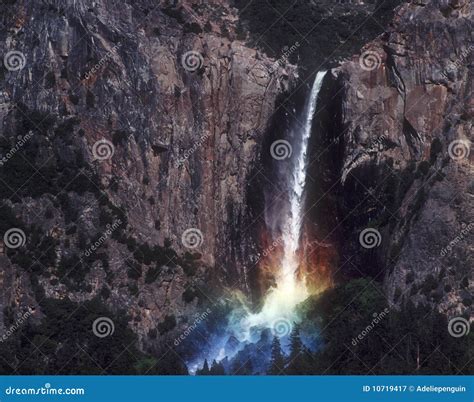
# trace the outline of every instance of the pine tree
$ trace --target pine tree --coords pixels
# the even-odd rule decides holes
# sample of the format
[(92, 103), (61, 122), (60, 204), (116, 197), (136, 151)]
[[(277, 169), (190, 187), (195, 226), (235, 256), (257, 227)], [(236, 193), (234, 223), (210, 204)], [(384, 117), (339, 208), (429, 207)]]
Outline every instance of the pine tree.
[(209, 375), (210, 373), (209, 366), (206, 358), (205, 360), (202, 369), (196, 371), (196, 374), (199, 375)]
[(253, 365), (251, 360), (249, 359), (245, 364), (241, 373), (239, 374), (246, 375), (252, 375), (253, 373)]
[(225, 375), (225, 371), (224, 367), (222, 363), (219, 363), (214, 360), (210, 369), (209, 372), (210, 375)]
[(290, 338), (290, 354), (288, 358), (287, 373), (290, 374), (302, 374), (303, 356), (303, 345), (300, 336), (300, 329), (298, 325), (295, 325), (291, 333)]
[(291, 361), (295, 359), (301, 354), (303, 345), (300, 336), (300, 329), (298, 325), (295, 325), (291, 333), (290, 338), (290, 353), (289, 360)]
[(242, 365), (241, 361), (237, 361), (234, 365), (234, 366), (232, 370), (232, 374), (239, 375), (250, 375), (254, 374), (253, 371), (253, 365), (251, 359), (249, 359)]
[(284, 368), (285, 364), (284, 356), (283, 355), (279, 338), (275, 336), (272, 341), (270, 366), (268, 370), (268, 374), (274, 375), (281, 374)]

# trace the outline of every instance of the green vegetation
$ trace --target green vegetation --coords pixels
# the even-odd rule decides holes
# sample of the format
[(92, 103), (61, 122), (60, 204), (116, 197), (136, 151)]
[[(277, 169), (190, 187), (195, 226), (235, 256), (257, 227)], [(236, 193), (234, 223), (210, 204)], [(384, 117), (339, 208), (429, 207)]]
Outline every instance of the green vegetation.
[(130, 279), (137, 280), (142, 276), (142, 268), (140, 264), (135, 261), (127, 261), (127, 265), (129, 266), (127, 273), (127, 275)]
[[(315, 374), (336, 375), (359, 374), (382, 375), (405, 375), (412, 374), (429, 375), (440, 374), (449, 375), (470, 374), (473, 369), (474, 351), (471, 346), (474, 339), (472, 330), (467, 336), (456, 338), (449, 334), (447, 318), (430, 307), (423, 305), (416, 306), (409, 302), (402, 306), (400, 310), (388, 306), (380, 284), (370, 279), (360, 278), (331, 289), (319, 296), (308, 300), (301, 306), (302, 324), (295, 325), (290, 336), (290, 349), (288, 355), (283, 354), (279, 338), (273, 338), (267, 374), (280, 375), (304, 375)], [(319, 322), (320, 334), (322, 346), (313, 353), (305, 348), (300, 334), (308, 323)], [(202, 370), (198, 370), (198, 375), (209, 375), (221, 369), (213, 362), (210, 366), (206, 360)], [(240, 374), (254, 374), (251, 366), (241, 367), (242, 362), (238, 361), (233, 372)], [(466, 298), (467, 305), (473, 302), (470, 298)], [(433, 288), (430, 278), (429, 289)]]
[(191, 288), (187, 288), (183, 293), (182, 297), (185, 302), (187, 303), (191, 303), (199, 294), (195, 289)]
[(421, 161), (418, 166), (417, 175), (417, 177), (422, 177), (427, 175), (431, 166), (430, 162), (426, 161)]
[[(13, 149), (17, 150), (11, 153), (10, 157), (0, 170), (0, 178), (4, 184), (0, 188), (0, 198), (9, 198), (16, 203), (23, 197), (37, 198), (44, 194), (51, 194), (55, 196), (62, 191), (72, 191), (81, 194), (87, 192), (98, 193), (98, 180), (97, 176), (86, 163), (79, 145), (76, 150), (64, 146), (74, 144), (77, 139), (74, 132), (76, 126), (81, 122), (76, 118), (60, 119), (56, 116), (28, 109), (25, 105), (19, 103), (16, 118), (18, 122), (14, 133), (7, 133), (0, 142), (0, 153), (6, 155)], [(50, 149), (54, 152), (45, 154), (37, 151), (41, 149)], [(21, 146), (17, 146), (20, 137), (25, 139)]]
[[(356, 5), (323, 1), (316, 2), (284, 0), (255, 0), (251, 2), (247, 0), (236, 0), (235, 4), (241, 11), (239, 35), (242, 39), (246, 38), (247, 31), (251, 32), (250, 41), (252, 46), (260, 47), (268, 54), (273, 57), (280, 57), (285, 46), (289, 48), (295, 44), (300, 43), (296, 51), (290, 55), (290, 61), (296, 61), (313, 71), (318, 68), (328, 59), (336, 59), (356, 53), (364, 43), (368, 42), (382, 32), (382, 28), (391, 17), (393, 8), (400, 4), (402, 0), (373, 0), (365, 1), (366, 5)], [(372, 18), (367, 18), (369, 11)], [(304, 35), (306, 40), (302, 39)]]
[(154, 267), (149, 267), (146, 273), (145, 278), (145, 282), (146, 284), (150, 284), (156, 281), (158, 278), (160, 274), (160, 267), (156, 266), (152, 266)]
[[(27, 236), (26, 244), (22, 247), (15, 249), (7, 249), (7, 254), (13, 264), (17, 264), (27, 272), (33, 272), (37, 274), (44, 272), (55, 264), (56, 260), (56, 253), (55, 248), (58, 244), (58, 241), (50, 236), (46, 235), (37, 227), (32, 226), (28, 228), (25, 232)], [(18, 227), (24, 227), (21, 223)]]
[(171, 330), (176, 326), (176, 318), (172, 315), (167, 315), (161, 323), (159, 323), (157, 327), (160, 334), (163, 334), (170, 331)]
[(439, 138), (435, 138), (432, 142), (430, 149), (430, 163), (432, 164), (436, 161), (437, 157), (442, 151), (442, 144)]
[[(168, 357), (159, 360), (138, 351), (136, 335), (128, 328), (126, 316), (120, 312), (113, 314), (97, 299), (78, 304), (66, 299), (61, 300), (45, 299), (41, 302), (41, 309), (45, 316), (36, 326), (31, 318), (0, 346), (0, 374), (10, 374), (15, 373), (23, 375), (40, 374), (187, 374), (186, 370), (177, 358)], [(114, 322), (114, 333), (104, 338), (100, 338), (94, 335), (92, 328), (94, 320), (100, 317), (108, 317)], [(12, 319), (6, 325), (13, 324)]]
[(279, 338), (275, 336), (272, 341), (271, 356), (271, 360), (270, 365), (268, 370), (268, 374), (272, 375), (276, 375), (280, 374), (281, 370), (283, 370), (285, 366), (285, 358), (281, 349), (281, 346)]
[[(321, 333), (325, 346), (317, 353), (304, 353), (306, 373), (347, 374), (467, 374), (473, 369), (468, 363), (474, 356), (474, 352), (471, 346), (474, 337), (472, 331), (467, 337), (455, 338), (449, 335), (447, 318), (428, 306), (407, 304), (399, 311), (391, 308), (362, 339), (356, 338), (374, 321), (374, 315), (382, 313), (388, 307), (379, 284), (366, 279), (357, 279), (325, 292), (319, 299), (313, 301), (307, 312), (307, 320), (315, 320), (322, 316)], [(434, 288), (430, 281), (429, 288)]]
[(113, 133), (112, 140), (112, 141), (115, 146), (120, 145), (124, 145), (127, 141), (129, 136), (127, 132), (123, 130), (117, 130)]
[(225, 370), (223, 365), (222, 364), (215, 361), (212, 362), (210, 368), (206, 359), (201, 370), (197, 370), (196, 374), (199, 375), (223, 375), (225, 374)]

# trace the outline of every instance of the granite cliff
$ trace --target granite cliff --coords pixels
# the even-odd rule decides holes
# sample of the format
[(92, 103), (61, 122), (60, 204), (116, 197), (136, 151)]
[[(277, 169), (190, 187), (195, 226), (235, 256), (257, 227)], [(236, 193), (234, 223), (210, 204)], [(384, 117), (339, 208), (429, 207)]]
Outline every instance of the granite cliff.
[[(467, 0), (437, 0), (299, 3), (289, 11), (267, 2), (215, 1), (10, 0), (0, 2), (0, 52), (3, 62), (0, 72), (0, 202), (2, 246), (0, 256), (0, 333), (8, 329), (17, 315), (29, 312), (30, 334), (67, 300), (67, 318), (72, 321), (82, 305), (97, 315), (126, 317), (115, 326), (126, 332), (126, 340), (137, 336), (139, 349), (155, 355), (174, 352), (169, 347), (208, 305), (220, 305), (223, 289), (239, 290), (258, 303), (262, 282), (257, 267), (265, 190), (272, 187), (268, 146), (295, 116), (318, 70), (330, 69), (323, 84), (312, 141), (307, 224), (313, 226), (315, 253), (326, 252), (336, 282), (367, 276), (381, 282), (389, 304), (401, 308), (406, 302), (427, 303), (447, 316), (472, 316), (473, 227), (472, 137), (473, 5)], [(2, 370), (28, 372), (14, 357)], [(268, 28), (263, 17), (275, 14), (275, 19)]]

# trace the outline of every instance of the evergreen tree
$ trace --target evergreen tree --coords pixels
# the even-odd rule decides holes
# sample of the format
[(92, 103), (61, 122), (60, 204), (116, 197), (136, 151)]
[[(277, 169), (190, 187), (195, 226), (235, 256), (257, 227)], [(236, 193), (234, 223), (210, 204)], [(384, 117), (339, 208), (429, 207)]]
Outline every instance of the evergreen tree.
[(206, 358), (205, 360), (202, 369), (196, 371), (196, 374), (199, 375), (209, 375), (210, 373), (209, 366)]
[(243, 375), (252, 375), (253, 373), (253, 368), (252, 361), (249, 359), (244, 365), (243, 369), (242, 369), (240, 374)]
[[(306, 352), (301, 353), (310, 363), (310, 374), (367, 374), (371, 367), (370, 374), (400, 375), (407, 374), (464, 374), (469, 374), (473, 371), (472, 362), (474, 350), (471, 346), (474, 341), (474, 331), (460, 338), (451, 337), (448, 330), (448, 318), (429, 305), (406, 303), (401, 306), (400, 310), (392, 309), (375, 323), (371, 324), (374, 319), (374, 313), (379, 313), (388, 307), (379, 283), (364, 278), (354, 280), (325, 292), (309, 310), (306, 320), (313, 320), (321, 316), (322, 320), (324, 346), (318, 349), (312, 357)], [(372, 329), (361, 339), (357, 336), (370, 325)], [(351, 305), (347, 305), (347, 300), (351, 300)]]
[(302, 343), (300, 336), (300, 330), (299, 325), (295, 325), (291, 333), (290, 338), (290, 352), (289, 359), (290, 363), (293, 360), (297, 359), (300, 355), (302, 351), (303, 346)]
[(276, 375), (281, 374), (284, 368), (285, 364), (284, 356), (282, 352), (279, 338), (275, 336), (272, 341), (270, 366), (267, 374)]
[(303, 346), (300, 335), (300, 329), (298, 325), (295, 325), (290, 336), (290, 353), (288, 359), (287, 370), (287, 374), (304, 374), (305, 371), (304, 368), (306, 365), (304, 358)]
[(251, 359), (249, 359), (242, 365), (241, 361), (237, 361), (234, 365), (232, 370), (232, 374), (239, 375), (252, 375), (253, 373), (253, 365)]
[(214, 360), (212, 364), (212, 366), (209, 372), (211, 376), (212, 375), (225, 375), (225, 371), (224, 367), (222, 363), (219, 363)]

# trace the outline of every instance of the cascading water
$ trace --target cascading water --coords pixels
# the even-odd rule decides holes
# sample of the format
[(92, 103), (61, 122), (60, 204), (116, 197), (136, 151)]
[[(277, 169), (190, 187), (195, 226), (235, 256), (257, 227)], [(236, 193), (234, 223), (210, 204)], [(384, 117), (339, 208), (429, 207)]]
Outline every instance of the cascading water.
[(261, 312), (250, 315), (243, 320), (244, 327), (250, 329), (255, 326), (274, 327), (279, 320), (295, 321), (294, 310), (296, 305), (306, 299), (309, 294), (304, 279), (299, 281), (297, 277), (299, 262), (297, 253), (300, 245), (306, 177), (308, 162), (308, 145), (311, 134), (313, 118), (316, 110), (318, 96), (326, 71), (322, 71), (317, 73), (310, 95), (305, 107), (303, 123), (300, 136), (296, 140), (300, 142), (291, 162), (292, 172), (288, 185), (289, 195), (289, 213), (284, 222), (281, 235), (283, 246), (283, 255), (276, 272), (276, 286), (270, 289)]
[[(298, 271), (300, 264), (300, 258), (298, 254), (301, 242), (306, 175), (308, 164), (308, 147), (312, 129), (313, 118), (317, 107), (317, 100), (326, 72), (322, 71), (317, 74), (303, 112), (302, 124), (292, 132), (295, 151), (291, 156), (283, 172), (285, 178), (284, 191), (288, 194), (287, 203), (287, 214), (283, 217), (279, 213), (279, 233), (272, 233), (272, 237), (278, 237), (282, 246), (282, 251), (280, 259), (274, 268), (275, 284), (267, 293), (262, 309), (257, 313), (251, 312), (247, 305), (243, 302), (230, 314), (224, 336), (219, 336), (212, 340), (216, 345), (205, 357), (209, 360), (221, 360), (232, 357), (247, 345), (258, 342), (264, 330), (270, 329), (272, 333), (280, 336), (283, 332), (285, 336), (289, 335), (293, 323), (298, 322), (296, 306), (307, 298), (310, 294), (304, 279), (298, 276)], [(192, 362), (189, 367), (191, 372), (202, 366), (203, 358), (198, 361)], [(233, 346), (229, 347), (230, 340), (233, 340)]]

